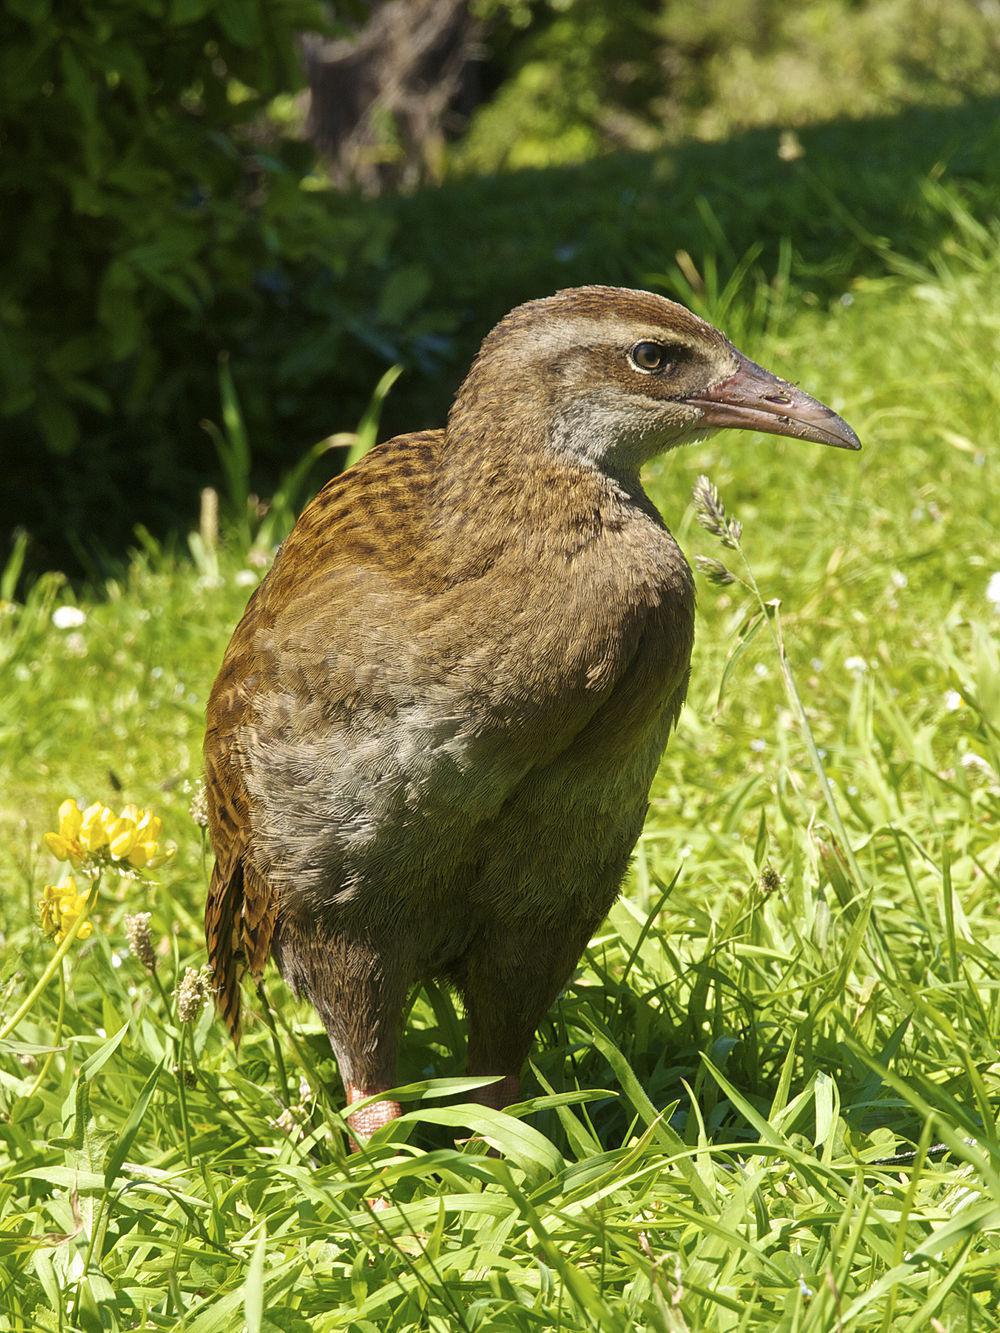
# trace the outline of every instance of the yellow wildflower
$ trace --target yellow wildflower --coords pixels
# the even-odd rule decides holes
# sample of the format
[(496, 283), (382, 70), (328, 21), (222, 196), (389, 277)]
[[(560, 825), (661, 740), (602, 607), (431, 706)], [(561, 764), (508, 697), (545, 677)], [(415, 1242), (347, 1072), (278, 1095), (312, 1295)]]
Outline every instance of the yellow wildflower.
[(45, 834), (45, 842), (57, 859), (78, 861), (82, 856), (83, 850), (79, 840), (79, 835), (83, 815), (74, 799), (63, 801), (59, 808), (59, 826), (57, 832), (49, 832)]
[(99, 802), (94, 802), (81, 811), (75, 799), (68, 799), (59, 806), (59, 827), (57, 832), (46, 833), (45, 840), (49, 848), (58, 859), (71, 862), (78, 867), (90, 854), (100, 851), (108, 842), (108, 826), (116, 820), (113, 812)]
[(120, 860), (128, 857), (134, 846), (136, 839), (136, 821), (137, 807), (128, 804), (117, 818), (112, 818), (107, 827), (109, 853), (114, 860)]
[(150, 810), (142, 810), (131, 804), (125, 807), (118, 818), (108, 829), (110, 852), (113, 860), (125, 860), (136, 869), (154, 868), (167, 860), (174, 854), (175, 848), (173, 843), (160, 843), (163, 821)]
[(161, 843), (162, 820), (150, 810), (143, 810), (133, 804), (126, 805), (119, 814), (97, 801), (81, 811), (75, 800), (69, 799), (59, 807), (59, 829), (45, 834), (45, 843), (58, 859), (72, 862), (77, 869), (86, 864), (92, 867), (123, 862), (134, 869), (150, 869), (162, 864), (174, 854), (175, 848), (172, 843)]
[(80, 841), (85, 852), (97, 852), (109, 843), (109, 828), (114, 820), (113, 812), (99, 802), (94, 802), (83, 811), (81, 816)]
[(58, 886), (46, 885), (43, 891), (43, 896), (39, 902), (40, 923), (43, 931), (46, 935), (54, 935), (59, 928), (60, 916), (60, 903), (61, 897)]
[[(75, 879), (71, 875), (61, 885), (46, 885), (39, 904), (41, 925), (44, 933), (54, 938), (56, 943), (60, 943), (86, 908), (88, 895), (78, 893)], [(93, 923), (88, 920), (83, 923), (77, 933), (77, 939), (87, 939), (93, 932)]]

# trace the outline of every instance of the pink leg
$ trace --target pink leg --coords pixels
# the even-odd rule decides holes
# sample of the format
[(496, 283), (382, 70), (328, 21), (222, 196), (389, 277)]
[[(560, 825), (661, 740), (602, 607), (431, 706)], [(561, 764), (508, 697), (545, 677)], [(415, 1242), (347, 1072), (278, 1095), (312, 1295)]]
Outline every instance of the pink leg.
[[(402, 1108), (398, 1102), (384, 1099), (364, 1107), (357, 1112), (348, 1114), (348, 1122), (361, 1138), (366, 1139), (377, 1129), (383, 1125), (400, 1116)], [(389, 1085), (378, 1087), (364, 1088), (349, 1084), (345, 1086), (348, 1105), (385, 1091)], [(357, 1151), (359, 1145), (352, 1136), (351, 1143), (351, 1151)]]

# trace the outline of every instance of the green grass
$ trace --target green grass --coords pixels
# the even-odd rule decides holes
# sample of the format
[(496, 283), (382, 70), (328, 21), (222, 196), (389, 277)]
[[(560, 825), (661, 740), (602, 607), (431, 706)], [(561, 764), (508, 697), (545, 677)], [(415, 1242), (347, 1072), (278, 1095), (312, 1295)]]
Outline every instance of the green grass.
[[(50, 575), (0, 617), (0, 822), (7, 1017), (53, 953), (34, 925), (36, 899), (58, 868), (40, 842), (64, 796), (154, 805), (180, 849), (158, 882), (104, 895), (94, 936), (69, 954), (62, 1019), (56, 979), (0, 1049), (0, 1329), (283, 1329), (959, 1330), (995, 1328), (1000, 1290), (998, 799), (1000, 670), (988, 580), (997, 567), (994, 440), (1000, 405), (997, 238), (947, 193), (936, 197), (938, 242), (922, 264), (884, 249), (843, 302), (822, 310), (751, 277), (734, 292), (698, 278), (689, 296), (743, 336), (747, 351), (842, 409), (867, 446), (857, 458), (790, 441), (730, 434), (656, 463), (649, 486), (686, 551), (740, 562), (697, 525), (689, 498), (696, 475), (707, 472), (744, 528), (743, 544), (765, 599), (779, 598), (789, 661), (857, 864), (846, 857), (765, 629), (734, 662), (718, 705), (723, 668), (754, 608), (739, 584), (718, 590), (703, 581), (691, 699), (663, 764), (629, 884), (543, 1029), (515, 1117), (458, 1109), (426, 1080), (461, 1076), (464, 1023), (448, 993), (420, 992), (410, 1014), (400, 1078), (411, 1086), (405, 1119), (375, 1136), (362, 1156), (345, 1155), (335, 1071), (316, 1017), (269, 976), (293, 1110), (287, 1116), (267, 1026), (253, 1018), (238, 1059), (206, 1009), (184, 1040), (170, 995), (185, 966), (203, 963), (204, 846), (190, 815), (206, 690), (256, 574), (234, 548), (184, 559), (147, 542), (122, 576), (80, 598), (85, 624), (60, 631), (50, 617), (75, 594)], [(123, 914), (149, 908), (161, 950), (156, 984), (124, 949)]]

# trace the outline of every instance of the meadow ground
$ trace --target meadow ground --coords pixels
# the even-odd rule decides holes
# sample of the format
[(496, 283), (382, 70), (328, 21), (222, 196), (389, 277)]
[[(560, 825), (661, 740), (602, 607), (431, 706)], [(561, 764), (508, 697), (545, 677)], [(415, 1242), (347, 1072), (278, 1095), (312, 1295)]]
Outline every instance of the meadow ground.
[[(350, 1157), (338, 1125), (339, 1087), (319, 1021), (269, 974), (281, 1065), (265, 1022), (253, 1018), (238, 1058), (207, 1010), (183, 1025), (173, 993), (186, 966), (201, 967), (206, 860), (200, 827), (191, 819), (205, 696), (228, 636), (260, 571), (237, 540), (178, 555), (146, 538), (122, 575), (80, 594), (48, 575), (19, 600), (8, 576), (0, 622), (1, 872), (5, 956), (0, 1028), (0, 1329), (379, 1330), (994, 1329), (1000, 1307), (1000, 1141), (996, 1127), (1000, 1006), (997, 809), (1000, 781), (995, 447), (1000, 408), (1000, 236), (928, 174), (919, 203), (938, 217), (938, 242), (920, 263), (885, 250), (832, 306), (807, 305), (779, 282), (748, 276), (728, 288), (689, 268), (690, 299), (767, 365), (800, 381), (846, 415), (867, 446), (857, 457), (785, 440), (729, 434), (657, 462), (648, 486), (688, 554), (721, 559), (746, 581), (750, 564), (768, 615), (742, 581), (718, 587), (699, 576), (700, 618), (690, 699), (664, 762), (628, 886), (542, 1030), (521, 1103), (509, 1117), (455, 1106), (462, 1071), (463, 1021), (450, 994), (428, 989), (414, 998), (401, 1070), (407, 1114)], [(37, 926), (37, 900), (62, 869), (41, 842), (66, 797), (153, 806), (178, 846), (176, 858), (146, 881), (105, 882), (94, 925), (9, 1035), (5, 1029), (54, 953)], [(691, 486), (706, 472), (743, 528), (742, 551), (726, 548), (697, 524)], [(125, 948), (124, 915), (151, 911), (155, 976)], [(790, 679), (774, 642), (783, 631)]]

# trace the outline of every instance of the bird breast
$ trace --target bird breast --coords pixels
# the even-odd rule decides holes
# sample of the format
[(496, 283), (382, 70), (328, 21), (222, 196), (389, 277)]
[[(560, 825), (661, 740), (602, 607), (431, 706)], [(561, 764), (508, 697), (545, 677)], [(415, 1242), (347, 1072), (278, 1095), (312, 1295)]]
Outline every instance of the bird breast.
[[(251, 800), (256, 866), (288, 904), (312, 919), (331, 905), (365, 901), (408, 885), (416, 896), (484, 875), (482, 847), (542, 836), (546, 827), (587, 825), (579, 844), (599, 864), (602, 844), (625, 856), (640, 828), (649, 785), (684, 692), (692, 642), (693, 596), (690, 572), (676, 544), (656, 517), (637, 512), (602, 528), (602, 537), (568, 554), (564, 543), (519, 544), (491, 565), (470, 596), (469, 584), (441, 585), (434, 595), (381, 601), (377, 578), (340, 603), (325, 652), (316, 652), (314, 616), (282, 617), (257, 632), (254, 658), (271, 687), (256, 694), (236, 743)], [(495, 855), (491, 875), (509, 886), (519, 857), (514, 852), (508, 870)]]

